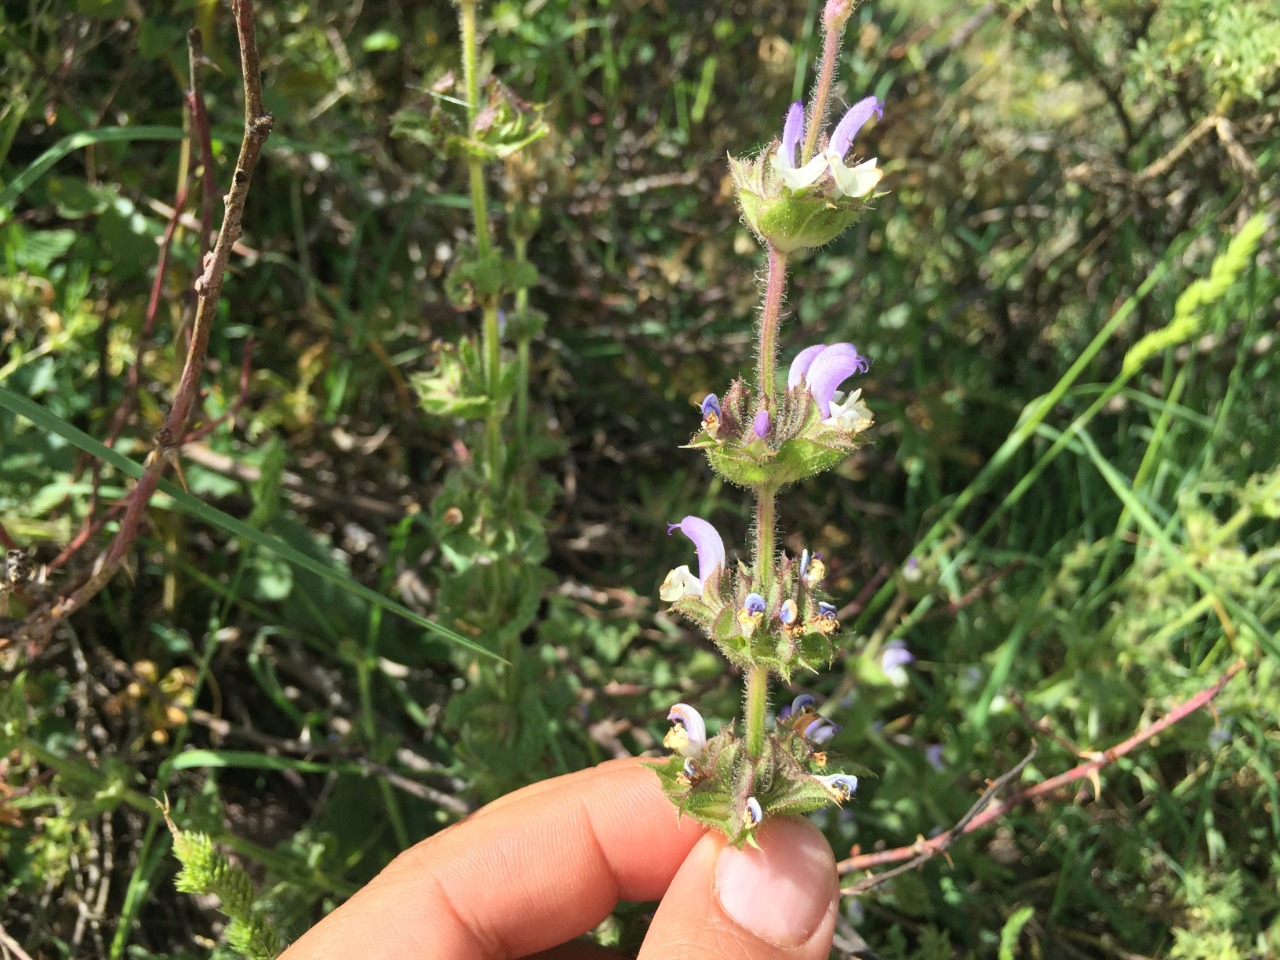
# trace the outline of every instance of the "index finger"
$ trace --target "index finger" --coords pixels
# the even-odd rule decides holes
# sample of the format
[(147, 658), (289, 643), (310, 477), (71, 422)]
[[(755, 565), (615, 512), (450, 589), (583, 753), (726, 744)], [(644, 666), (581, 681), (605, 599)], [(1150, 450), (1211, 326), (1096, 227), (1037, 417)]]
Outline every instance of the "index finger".
[(620, 900), (658, 900), (704, 829), (690, 819), (679, 822), (654, 773), (637, 760), (620, 760), (528, 787), (504, 798), (401, 854), (366, 886), (289, 949), (281, 960), (314, 960), (358, 956), (400, 960), (522, 957), (564, 942), (597, 926)]

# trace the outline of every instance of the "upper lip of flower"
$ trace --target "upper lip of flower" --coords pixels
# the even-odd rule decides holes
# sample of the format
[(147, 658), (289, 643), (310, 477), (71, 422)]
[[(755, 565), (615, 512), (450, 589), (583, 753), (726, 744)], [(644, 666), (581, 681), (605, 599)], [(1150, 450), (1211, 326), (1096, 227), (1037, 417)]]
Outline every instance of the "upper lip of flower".
[[(664, 740), (664, 744), (675, 750), (679, 755), (696, 759), (701, 756), (706, 744), (706, 734), (705, 723), (699, 712), (689, 704), (677, 703), (671, 707), (667, 719), (673, 723), (673, 729)], [(676, 735), (676, 727), (683, 731), (683, 737)]]
[(803, 190), (815, 183), (829, 167), (829, 159), (823, 154), (817, 154), (801, 167), (797, 168), (794, 163), (804, 135), (804, 106), (797, 100), (789, 109), (785, 122), (782, 143), (774, 159), (773, 168), (787, 188), (796, 191)]
[(792, 389), (804, 382), (817, 403), (823, 420), (829, 418), (832, 398), (839, 386), (852, 374), (866, 372), (870, 362), (866, 356), (860, 354), (852, 343), (843, 342), (831, 345), (818, 344), (804, 349), (793, 360), (788, 377), (788, 388)]
[(668, 534), (679, 528), (694, 544), (699, 563), (699, 582), (705, 588), (709, 578), (716, 575), (725, 568), (726, 556), (723, 540), (713, 526), (707, 520), (692, 515), (684, 517), (679, 523), (669, 524)]

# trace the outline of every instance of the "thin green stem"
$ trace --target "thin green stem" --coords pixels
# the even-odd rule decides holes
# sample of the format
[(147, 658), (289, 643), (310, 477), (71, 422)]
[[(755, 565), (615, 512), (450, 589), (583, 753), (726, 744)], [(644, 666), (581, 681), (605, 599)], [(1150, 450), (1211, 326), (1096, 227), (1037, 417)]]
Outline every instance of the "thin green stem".
[(746, 742), (749, 757), (754, 760), (763, 754), (765, 719), (767, 707), (769, 676), (768, 668), (758, 665), (752, 667), (748, 674), (746, 685)]
[[(460, 27), (462, 35), (462, 50), (467, 113), (469, 130), (473, 128), (480, 109), (478, 64), (477, 15), (477, 0), (458, 0)], [(487, 201), (483, 176), (483, 166), (479, 157), (472, 155), (468, 159), (468, 164), (477, 252), (482, 257), (489, 255), (490, 245), (487, 215)]]
[(486, 420), (486, 467), (491, 484), (496, 494), (502, 473), (502, 453), (501, 416), (499, 405), (502, 373), (500, 351), (501, 347), (497, 304), (492, 299), (483, 304), (483, 341), (487, 379), (487, 393), (489, 400), (489, 408)]
[(775, 550), (775, 513), (776, 489), (763, 487), (756, 491), (755, 565), (756, 577), (760, 592), (767, 592), (772, 580), (772, 562)]
[(785, 292), (788, 255), (769, 245), (768, 273), (760, 327), (757, 384), (761, 395), (767, 404), (774, 396), (778, 340), (782, 299)]
[[(528, 443), (529, 368), (530, 360), (530, 343), (527, 335), (521, 335), (517, 343), (516, 435), (520, 448), (521, 460)], [(528, 238), (516, 234), (512, 239), (514, 256), (517, 263), (527, 262)], [(528, 288), (521, 287), (515, 293), (515, 311), (518, 316), (523, 316), (528, 308)]]
[[(782, 299), (786, 284), (787, 254), (769, 246), (768, 272), (759, 335), (758, 382), (759, 392), (767, 405), (775, 394), (777, 346)], [(775, 550), (775, 517), (776, 487), (764, 485), (756, 489), (755, 578), (762, 593), (766, 593), (772, 577), (772, 567)], [(768, 693), (768, 668), (757, 665), (750, 669), (746, 682), (746, 740), (749, 758), (757, 758), (763, 753), (765, 717)]]
[[(502, 453), (501, 420), (498, 400), (502, 378), (497, 299), (489, 295), (480, 301), (483, 314), (482, 337), (489, 406), (486, 422), (486, 470), (491, 486), (497, 491), (502, 475), (501, 465)], [(474, 128), (480, 105), (476, 0), (458, 0), (465, 88), (467, 103), (468, 129)], [(490, 256), (491, 248), (487, 208), (487, 198), (482, 160), (472, 153), (467, 160), (477, 256), (482, 260)]]

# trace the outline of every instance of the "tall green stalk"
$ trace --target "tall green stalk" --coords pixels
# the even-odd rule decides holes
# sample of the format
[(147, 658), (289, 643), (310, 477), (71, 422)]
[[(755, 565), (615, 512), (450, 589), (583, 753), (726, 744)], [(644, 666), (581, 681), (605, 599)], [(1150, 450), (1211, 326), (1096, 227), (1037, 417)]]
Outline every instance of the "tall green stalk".
[[(502, 444), (499, 399), (502, 376), (497, 298), (489, 294), (481, 299), (483, 348), (489, 406), (486, 418), (486, 472), (495, 492), (501, 483)], [(459, 9), (465, 86), (467, 103), (468, 128), (473, 130), (480, 106), (480, 96), (478, 71), (477, 0), (457, 0)], [(491, 251), (483, 161), (472, 152), (467, 159), (477, 255), (483, 261), (490, 256)]]
[[(768, 269), (760, 325), (757, 374), (760, 394), (771, 407), (776, 394), (776, 372), (778, 333), (783, 296), (786, 284), (787, 255), (770, 245), (768, 253)], [(756, 510), (754, 557), (755, 579), (761, 591), (766, 592), (772, 575), (776, 525), (775, 509), (777, 488), (763, 486), (755, 490)], [(763, 749), (769, 673), (767, 668), (756, 666), (749, 671), (746, 682), (746, 737), (748, 753), (752, 758), (759, 757)]]

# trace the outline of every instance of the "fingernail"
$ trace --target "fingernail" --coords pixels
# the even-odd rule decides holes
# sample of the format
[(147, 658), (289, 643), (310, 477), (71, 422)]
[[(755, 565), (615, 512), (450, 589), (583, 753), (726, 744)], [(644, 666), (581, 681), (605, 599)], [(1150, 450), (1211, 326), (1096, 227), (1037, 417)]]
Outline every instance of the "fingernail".
[(818, 830), (806, 821), (779, 818), (766, 821), (756, 835), (761, 849), (724, 847), (718, 858), (716, 868), (716, 894), (726, 915), (759, 938), (780, 947), (796, 947), (808, 941), (829, 910), (837, 885), (834, 859), (827, 843)]

